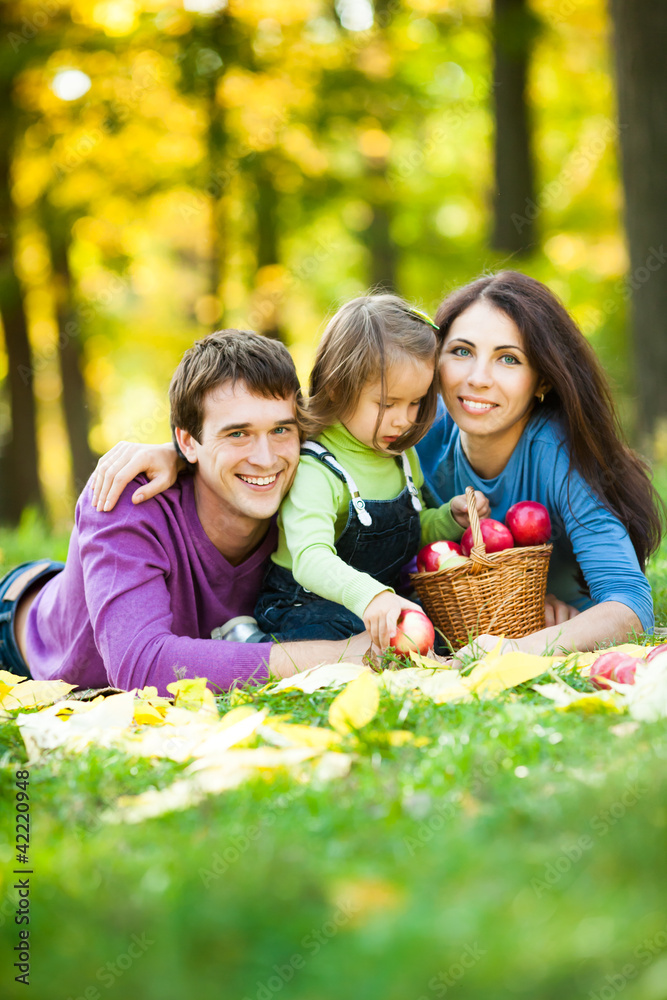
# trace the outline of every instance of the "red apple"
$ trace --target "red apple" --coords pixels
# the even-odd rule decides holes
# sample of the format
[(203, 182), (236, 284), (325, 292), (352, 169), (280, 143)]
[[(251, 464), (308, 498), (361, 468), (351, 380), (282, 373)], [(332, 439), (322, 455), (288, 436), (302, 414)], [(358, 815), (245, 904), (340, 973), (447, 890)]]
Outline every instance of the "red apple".
[[(514, 547), (514, 539), (509, 529), (502, 523), (493, 519), (486, 518), (480, 520), (480, 526), (487, 553), (491, 553)], [(461, 541), (462, 552), (465, 556), (469, 556), (473, 546), (472, 530), (470, 526), (465, 532)]]
[(667, 652), (667, 642), (662, 644), (654, 647), (651, 651), (647, 656), (645, 660), (647, 663), (651, 661), (658, 656), (666, 652)]
[(417, 559), (417, 570), (420, 572), (431, 572), (439, 569), (443, 560), (447, 558), (453, 553), (461, 555), (461, 547), (458, 543), (446, 540), (442, 540), (430, 544), (423, 547), (418, 554)]
[(539, 503), (531, 501), (525, 501), (514, 504), (507, 512), (505, 522), (518, 546), (528, 546), (544, 544), (549, 541), (551, 534), (551, 522), (548, 510)]
[(430, 620), (424, 613), (414, 610), (406, 610), (401, 613), (397, 623), (397, 631), (390, 641), (390, 646), (400, 653), (408, 653), (412, 650), (424, 655), (432, 648), (435, 637), (434, 629)]
[(606, 678), (622, 684), (634, 684), (636, 667), (639, 660), (625, 653), (611, 651), (599, 657), (591, 667), (591, 680), (597, 688), (611, 688), (606, 682)]

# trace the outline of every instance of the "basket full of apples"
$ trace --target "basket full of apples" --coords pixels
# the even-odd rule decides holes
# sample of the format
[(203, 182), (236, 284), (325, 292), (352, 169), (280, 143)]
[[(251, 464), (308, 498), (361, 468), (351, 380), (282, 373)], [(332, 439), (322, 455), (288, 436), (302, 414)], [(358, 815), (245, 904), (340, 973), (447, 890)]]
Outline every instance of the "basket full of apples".
[(489, 633), (518, 638), (545, 627), (544, 610), (547, 575), (552, 547), (548, 542), (551, 535), (551, 524), (548, 511), (541, 504), (531, 501), (519, 502), (508, 510), (504, 524), (491, 518), (480, 519), (476, 507), (474, 490), (470, 486), (466, 490), (470, 524), (459, 545), (447, 541), (437, 542), (423, 548), (417, 558), (418, 571), (410, 576), (425, 611), (453, 648), (458, 649), (480, 634)]

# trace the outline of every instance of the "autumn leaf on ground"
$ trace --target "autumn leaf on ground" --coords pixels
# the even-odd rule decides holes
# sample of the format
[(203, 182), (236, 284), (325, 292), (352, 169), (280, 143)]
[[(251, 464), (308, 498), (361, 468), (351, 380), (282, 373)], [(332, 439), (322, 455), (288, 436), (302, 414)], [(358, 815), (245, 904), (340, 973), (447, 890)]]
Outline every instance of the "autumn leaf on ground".
[(507, 689), (532, 679), (549, 670), (553, 663), (553, 658), (518, 652), (511, 652), (496, 656), (494, 651), (478, 664), (464, 681), (470, 690), (482, 696), (492, 697)]
[(167, 689), (174, 697), (174, 705), (192, 711), (208, 710), (218, 715), (214, 694), (207, 686), (207, 678), (199, 677), (178, 680), (167, 685)]
[(323, 664), (303, 671), (280, 681), (273, 687), (272, 691), (277, 692), (292, 689), (299, 689), (307, 693), (311, 693), (317, 690), (327, 687), (337, 687), (342, 686), (364, 673), (368, 672), (367, 667), (342, 662), (341, 663)]
[(370, 722), (376, 714), (379, 706), (379, 692), (377, 682), (374, 675), (366, 670), (355, 679), (349, 682), (345, 688), (333, 701), (329, 710), (329, 722), (332, 728), (343, 735), (362, 728)]
[(4, 694), (0, 701), (0, 709), (9, 710), (20, 708), (43, 707), (50, 705), (64, 698), (76, 685), (70, 684), (62, 680), (27, 680), (22, 683), (18, 684)]

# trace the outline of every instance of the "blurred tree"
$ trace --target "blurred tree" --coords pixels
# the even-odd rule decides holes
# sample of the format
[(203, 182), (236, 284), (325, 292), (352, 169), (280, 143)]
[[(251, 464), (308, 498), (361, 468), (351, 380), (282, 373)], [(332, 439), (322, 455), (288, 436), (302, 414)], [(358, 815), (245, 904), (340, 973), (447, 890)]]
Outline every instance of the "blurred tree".
[(645, 446), (650, 447), (658, 424), (667, 420), (667, 334), (665, 328), (667, 313), (667, 282), (662, 271), (667, 259), (664, 242), (667, 231), (667, 61), (665, 54), (667, 43), (667, 4), (662, 0), (611, 0), (614, 25), (621, 152), (625, 195), (625, 225), (629, 244), (631, 304), (639, 410), (639, 428)]
[(40, 220), (48, 241), (51, 258), (58, 332), (58, 354), (62, 388), (62, 403), (71, 455), (75, 497), (81, 492), (93, 470), (96, 458), (89, 444), (90, 416), (88, 393), (82, 371), (83, 355), (82, 332), (75, 300), (75, 295), (69, 261), (72, 227), (75, 220), (71, 212), (59, 211), (45, 197), (40, 200), (39, 212)]
[(33, 390), (34, 370), (22, 290), (14, 265), (15, 211), (11, 196), (13, 149), (23, 126), (13, 99), (14, 83), (26, 60), (25, 40), (21, 32), (21, 13), (19, 3), (0, 4), (0, 26), (3, 36), (0, 51), (0, 190), (0, 311), (4, 333), (8, 367), (7, 380), (9, 395), (11, 426), (8, 442), (1, 457), (0, 519), (17, 522), (23, 508), (29, 505), (44, 506), (38, 471), (38, 460), (35, 399)]
[(535, 242), (534, 218), (536, 214), (534, 198), (534, 174), (531, 147), (531, 131), (530, 112), (526, 94), (529, 63), (538, 22), (528, 5), (528, 0), (494, 0), (493, 23), (494, 53), (495, 159), (494, 219), (491, 243), (495, 249), (511, 252), (527, 251)]

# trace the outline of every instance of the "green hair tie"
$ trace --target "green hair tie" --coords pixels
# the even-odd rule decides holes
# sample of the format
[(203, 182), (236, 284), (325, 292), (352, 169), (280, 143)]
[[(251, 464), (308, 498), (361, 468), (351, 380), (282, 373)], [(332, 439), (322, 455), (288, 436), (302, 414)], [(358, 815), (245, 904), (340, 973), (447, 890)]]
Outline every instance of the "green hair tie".
[(434, 329), (440, 331), (438, 326), (425, 312), (413, 307), (408, 308), (408, 312), (421, 320), (426, 323)]

